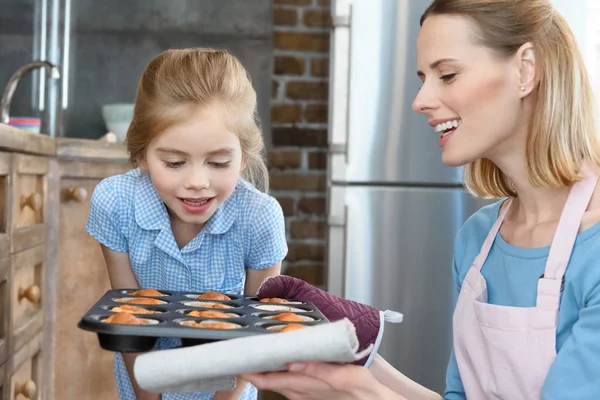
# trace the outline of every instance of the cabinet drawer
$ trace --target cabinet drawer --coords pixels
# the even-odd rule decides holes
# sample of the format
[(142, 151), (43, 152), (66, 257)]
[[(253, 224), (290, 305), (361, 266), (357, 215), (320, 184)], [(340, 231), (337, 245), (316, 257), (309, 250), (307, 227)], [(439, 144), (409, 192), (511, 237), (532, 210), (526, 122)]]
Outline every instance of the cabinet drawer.
[(42, 311), (43, 297), (42, 289), (45, 254), (45, 245), (39, 245), (32, 248), (12, 255), (11, 300), (11, 334), (9, 342), (12, 350), (17, 350), (41, 330), (43, 323), (43, 315)]
[(41, 364), (41, 335), (38, 335), (12, 357), (10, 364), (10, 387), (9, 400), (41, 400), (43, 396), (41, 394), (42, 383)]
[(12, 190), (12, 221), (11, 248), (14, 253), (31, 247), (45, 241), (46, 236), (45, 213), (45, 207), (47, 195), (47, 175), (49, 168), (48, 160), (44, 158), (18, 154), (14, 154), (12, 159), (14, 182)]

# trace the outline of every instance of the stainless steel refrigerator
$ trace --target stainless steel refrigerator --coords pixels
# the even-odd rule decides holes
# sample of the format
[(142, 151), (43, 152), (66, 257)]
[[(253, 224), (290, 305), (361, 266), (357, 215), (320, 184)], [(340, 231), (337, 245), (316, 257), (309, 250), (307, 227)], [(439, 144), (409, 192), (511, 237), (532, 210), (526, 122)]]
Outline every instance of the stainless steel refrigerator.
[(331, 42), (330, 112), (328, 169), (328, 291), (382, 309), (390, 309), (404, 313), (404, 321), (398, 325), (387, 324), (379, 353), (408, 377), (440, 393), (445, 389), (445, 372), (451, 349), (451, 321), (454, 301), (452, 271), (453, 241), (465, 219), (487, 202), (475, 199), (464, 190), (461, 181), (462, 169), (445, 167), (442, 163), (436, 135), (424, 116), (412, 111), (411, 106), (420, 86), (416, 71), (415, 43), (421, 15), (429, 4), (428, 0), (332, 0), (333, 27)]

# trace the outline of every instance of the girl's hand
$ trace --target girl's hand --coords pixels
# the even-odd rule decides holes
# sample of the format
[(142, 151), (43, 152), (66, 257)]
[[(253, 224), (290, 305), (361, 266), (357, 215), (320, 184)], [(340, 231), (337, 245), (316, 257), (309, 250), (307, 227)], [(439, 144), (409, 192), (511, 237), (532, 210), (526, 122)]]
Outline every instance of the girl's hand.
[(259, 374), (245, 374), (240, 377), (253, 384), (259, 389), (277, 392), (291, 400), (397, 400), (404, 399), (378, 382), (367, 368), (351, 365), (337, 365), (325, 363), (311, 362), (309, 363), (296, 363), (288, 365), (288, 372), (279, 372)]

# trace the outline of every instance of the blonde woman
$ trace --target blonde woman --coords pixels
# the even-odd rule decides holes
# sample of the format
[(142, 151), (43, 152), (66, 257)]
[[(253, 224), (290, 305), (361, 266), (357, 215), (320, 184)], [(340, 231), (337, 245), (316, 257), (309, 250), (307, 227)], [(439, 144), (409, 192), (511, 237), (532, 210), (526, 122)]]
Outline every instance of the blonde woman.
[[(128, 173), (105, 179), (95, 188), (86, 230), (101, 244), (113, 288), (151, 288), (165, 290), (199, 292), (212, 291), (235, 294), (248, 293), (255, 294), (259, 285), (266, 277), (278, 274), (287, 251), (283, 213), (277, 201), (265, 193), (268, 187), (268, 174), (263, 157), (263, 138), (256, 120), (256, 94), (243, 67), (237, 59), (226, 52), (208, 49), (167, 50), (150, 62), (143, 74), (138, 89), (133, 120), (127, 133), (127, 147), (135, 169)], [(136, 354), (115, 355), (115, 372), (120, 400), (157, 400), (161, 394), (149, 393), (138, 387), (131, 372)], [(162, 400), (257, 399), (256, 388), (239, 381), (233, 392), (163, 394)], [(176, 339), (160, 338), (156, 349), (178, 347), (181, 343)]]
[[(481, 400), (600, 399), (600, 188), (597, 175), (600, 170), (600, 148), (592, 91), (582, 57), (570, 28), (549, 0), (434, 0), (423, 16), (417, 42), (418, 75), (423, 83), (412, 108), (426, 116), (442, 149), (442, 159), (448, 166), (465, 166), (465, 184), (474, 195), (503, 199), (475, 213), (464, 225), (456, 237), (453, 270), (458, 299), (453, 318), (453, 353), (448, 367), (445, 399)], [(288, 373), (245, 376), (257, 387), (279, 391), (291, 399), (420, 399), (437, 397), (409, 381), (379, 358), (369, 368), (315, 364), (293, 364)]]

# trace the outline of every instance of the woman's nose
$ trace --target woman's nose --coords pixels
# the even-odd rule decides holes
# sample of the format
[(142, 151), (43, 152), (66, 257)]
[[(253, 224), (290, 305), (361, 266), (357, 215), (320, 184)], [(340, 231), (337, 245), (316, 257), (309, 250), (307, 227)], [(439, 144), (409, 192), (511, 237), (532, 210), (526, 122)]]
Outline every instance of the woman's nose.
[(427, 113), (428, 111), (436, 108), (437, 100), (429, 88), (427, 88), (424, 83), (414, 100), (412, 105), (412, 109), (416, 112), (421, 113)]

